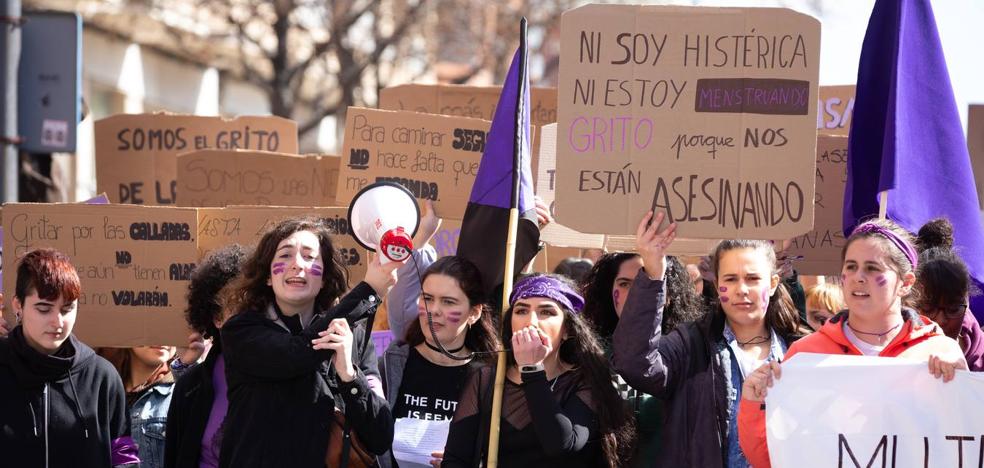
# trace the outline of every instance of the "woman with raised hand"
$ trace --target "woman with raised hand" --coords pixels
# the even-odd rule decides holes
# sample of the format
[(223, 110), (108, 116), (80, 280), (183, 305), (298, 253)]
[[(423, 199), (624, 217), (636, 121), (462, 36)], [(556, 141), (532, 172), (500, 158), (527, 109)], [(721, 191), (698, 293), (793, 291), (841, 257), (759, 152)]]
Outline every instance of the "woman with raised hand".
[(643, 258), (644, 268), (638, 272), (614, 334), (613, 361), (615, 368), (631, 386), (664, 400), (666, 416), (661, 447), (654, 466), (671, 467), (746, 467), (750, 464), (739, 447), (736, 415), (743, 381), (762, 363), (781, 360), (789, 345), (807, 332), (799, 323), (798, 314), (781, 282), (772, 245), (766, 241), (744, 240), (724, 240), (713, 251), (710, 262), (719, 298), (718, 305), (698, 321), (681, 325), (667, 335), (662, 334), (663, 316), (666, 303), (667, 250), (675, 238), (676, 223), (660, 230), (665, 214), (648, 212), (637, 228), (637, 250)]
[[(787, 353), (786, 360), (794, 359), (796, 354), (802, 352), (828, 354), (898, 357), (926, 361), (930, 373), (946, 382), (952, 380), (956, 369), (967, 369), (967, 364), (957, 343), (946, 337), (940, 327), (903, 304), (915, 284), (918, 259), (911, 235), (890, 220), (872, 220), (859, 225), (847, 239), (842, 254), (842, 284), (847, 308), (828, 320), (820, 330), (794, 344)], [(777, 361), (759, 367), (745, 382), (739, 412), (739, 431), (741, 447), (756, 468), (771, 467), (766, 437), (765, 411), (762, 404), (770, 387), (781, 377), (781, 367)]]
[[(498, 457), (500, 466), (519, 467), (561, 466), (570, 468), (585, 467), (618, 467), (628, 460), (634, 435), (630, 418), (611, 380), (610, 366), (598, 341), (580, 314), (584, 300), (567, 281), (552, 275), (533, 275), (521, 279), (514, 287), (503, 322), (502, 341), (510, 344), (502, 403)], [(458, 403), (444, 452), (443, 467), (478, 467), (486, 457), (495, 368), (486, 366), (473, 370)]]
[(73, 335), (81, 289), (79, 277), (68, 257), (54, 249), (37, 249), (27, 253), (17, 262), (15, 290), (12, 305), (18, 322), (8, 336), (0, 340), (0, 458), (4, 467), (137, 467), (140, 463), (135, 445), (129, 435), (124, 389), (117, 371), (111, 365)]
[(273, 226), (260, 240), (253, 255), (244, 263), (241, 275), (224, 290), (225, 303), (232, 315), (220, 328), (226, 367), (229, 403), (220, 456), (220, 467), (324, 467), (329, 444), (329, 432), (334, 420), (334, 409), (338, 406), (355, 435), (369, 452), (378, 455), (385, 453), (392, 443), (393, 422), (381, 388), (372, 340), (364, 340), (366, 320), (395, 280), (396, 262), (383, 265), (374, 256), (363, 281), (342, 297), (347, 287), (347, 273), (324, 222), (315, 218), (288, 219)]

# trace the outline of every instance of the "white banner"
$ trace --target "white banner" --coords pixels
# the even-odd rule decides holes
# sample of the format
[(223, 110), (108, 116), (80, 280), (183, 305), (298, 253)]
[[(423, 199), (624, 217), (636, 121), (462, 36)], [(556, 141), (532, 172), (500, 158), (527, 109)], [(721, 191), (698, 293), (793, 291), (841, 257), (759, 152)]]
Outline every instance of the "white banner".
[(905, 359), (812, 354), (803, 353), (782, 365), (782, 377), (767, 395), (767, 432), (772, 466), (776, 468), (834, 467), (957, 468), (984, 467), (984, 375), (960, 371), (952, 382), (945, 383), (929, 374), (926, 364)]

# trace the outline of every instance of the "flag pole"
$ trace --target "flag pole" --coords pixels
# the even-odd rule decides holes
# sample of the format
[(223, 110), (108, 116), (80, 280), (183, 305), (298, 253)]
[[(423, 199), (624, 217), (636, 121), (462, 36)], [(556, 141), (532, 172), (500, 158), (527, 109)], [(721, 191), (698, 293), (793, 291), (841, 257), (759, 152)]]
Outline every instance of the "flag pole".
[(888, 191), (886, 190), (879, 193), (879, 210), (878, 219), (887, 219), (887, 213)]
[[(527, 75), (527, 19), (523, 17), (520, 24), (520, 57), (519, 74), (520, 86), (518, 87), (514, 138), (511, 201), (509, 215), (507, 239), (505, 247), (505, 259), (500, 321), (502, 327), (511, 326), (504, 321), (505, 312), (508, 308), (513, 285), (516, 245), (519, 217), (518, 202), (519, 204), (521, 155), (520, 147), (525, 131), (522, 125), (522, 113), (526, 111), (523, 105), (528, 82)], [(488, 468), (497, 468), (502, 401), (506, 371), (506, 352), (498, 353), (492, 404), (488, 450)], [(502, 346), (509, 346), (507, 342)]]

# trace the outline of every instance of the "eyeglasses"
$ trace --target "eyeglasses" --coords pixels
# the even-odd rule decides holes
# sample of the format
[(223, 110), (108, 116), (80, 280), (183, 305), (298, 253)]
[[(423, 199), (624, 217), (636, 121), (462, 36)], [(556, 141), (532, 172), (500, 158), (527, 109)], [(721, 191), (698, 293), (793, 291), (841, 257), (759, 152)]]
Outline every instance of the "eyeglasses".
[(932, 309), (935, 312), (934, 315), (942, 312), (946, 319), (954, 319), (963, 317), (966, 312), (968, 308), (968, 304), (959, 304), (955, 305), (946, 307), (936, 307)]

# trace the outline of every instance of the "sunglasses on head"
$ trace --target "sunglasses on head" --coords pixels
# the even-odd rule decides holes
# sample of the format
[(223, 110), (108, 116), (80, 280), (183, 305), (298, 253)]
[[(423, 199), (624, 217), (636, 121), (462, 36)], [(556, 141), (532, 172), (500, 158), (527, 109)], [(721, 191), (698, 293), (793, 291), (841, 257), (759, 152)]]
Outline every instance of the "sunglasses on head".
[(936, 307), (931, 309), (935, 314), (942, 313), (948, 319), (952, 319), (959, 318), (963, 317), (966, 312), (968, 308), (968, 304), (959, 304), (950, 306), (942, 307)]

